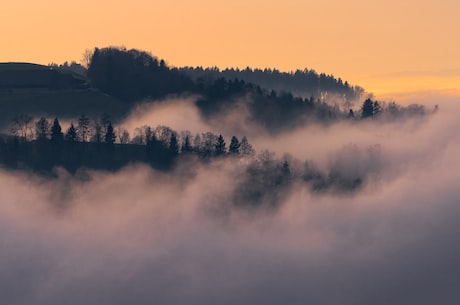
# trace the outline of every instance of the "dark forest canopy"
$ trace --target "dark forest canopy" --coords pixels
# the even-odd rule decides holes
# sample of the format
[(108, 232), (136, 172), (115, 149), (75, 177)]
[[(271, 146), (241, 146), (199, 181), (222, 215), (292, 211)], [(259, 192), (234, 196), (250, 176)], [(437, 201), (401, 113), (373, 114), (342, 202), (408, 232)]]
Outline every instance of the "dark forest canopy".
[[(95, 87), (132, 105), (143, 99), (159, 99), (169, 95), (194, 94), (199, 96), (196, 104), (205, 119), (213, 117), (237, 105), (243, 105), (249, 112), (250, 120), (259, 124), (270, 132), (277, 132), (304, 124), (309, 121), (322, 122), (331, 122), (349, 117), (349, 107), (353, 100), (360, 98), (364, 91), (359, 87), (354, 87), (331, 75), (319, 74), (313, 70), (300, 70), (290, 73), (281, 72), (277, 70), (228, 69), (221, 71), (214, 68), (207, 69), (197, 68), (169, 68), (166, 63), (147, 52), (131, 49), (110, 47), (101, 49), (96, 48), (89, 59), (88, 76)], [(329, 94), (339, 96), (343, 104), (330, 104), (325, 97)], [(308, 98), (302, 97), (284, 89), (312, 92)]]
[(347, 81), (343, 82), (341, 78), (336, 78), (332, 75), (328, 75), (324, 73), (319, 73), (312, 69), (307, 69), (285, 72), (274, 69), (253, 69), (249, 67), (242, 69), (228, 68), (221, 70), (216, 67), (211, 68), (195, 67), (183, 67), (177, 69), (188, 75), (196, 81), (200, 81), (210, 83), (220, 78), (224, 78), (228, 80), (235, 79), (239, 79), (249, 83), (258, 85), (265, 89), (272, 90), (279, 92), (289, 92), (296, 96), (307, 98), (313, 96), (318, 98), (325, 94), (335, 94), (349, 102), (359, 99), (364, 95), (364, 89), (358, 86), (352, 86)]
[(133, 49), (129, 50), (122, 48), (117, 48), (111, 47), (109, 48), (95, 49), (91, 57), (87, 73), (93, 85), (102, 91), (129, 102), (133, 102), (145, 98), (158, 98), (163, 97), (169, 94), (177, 94), (190, 91), (194, 92), (194, 85), (193, 81), (182, 73), (171, 69), (167, 66), (164, 60), (160, 60), (146, 52)]
[[(87, 63), (86, 77), (82, 71), (83, 66), (74, 63), (44, 67), (30, 73), (17, 68), (13, 73), (24, 73), (23, 80), (31, 79), (38, 82), (46, 79), (35, 75), (39, 73), (59, 76), (51, 79), (39, 92), (27, 87), (18, 92), (9, 87), (0, 93), (0, 102), (5, 110), (0, 116), (10, 119), (16, 114), (21, 113), (71, 117), (83, 112), (94, 116), (104, 112), (111, 114), (115, 121), (126, 115), (140, 102), (164, 99), (170, 96), (197, 96), (195, 103), (205, 120), (224, 114), (230, 109), (244, 109), (248, 119), (271, 133), (276, 133), (312, 122), (328, 123), (351, 118), (397, 116), (402, 113), (423, 113), (423, 106), (411, 107), (418, 111), (405, 111), (405, 107), (376, 101), (375, 115), (369, 115), (369, 109), (365, 108), (364, 115), (353, 115), (363, 109), (354, 108), (352, 101), (359, 98), (363, 93), (362, 88), (352, 86), (338, 78), (306, 69), (289, 73), (268, 69), (228, 69), (221, 71), (214, 68), (207, 69), (197, 68), (171, 68), (162, 60), (145, 51), (115, 47), (96, 48), (86, 53)], [(312, 93), (307, 97), (296, 94), (298, 90)], [(52, 101), (38, 106), (36, 101), (46, 99)], [(61, 92), (66, 92), (66, 100), (60, 101)], [(75, 104), (71, 97), (81, 96)], [(48, 94), (48, 87), (53, 89), (53, 95)], [(16, 96), (22, 102), (28, 98), (25, 103), (17, 103)], [(32, 112), (26, 107), (42, 110)], [(13, 113), (8, 114), (8, 109), (14, 109)], [(331, 101), (330, 96), (335, 96), (335, 100)], [(91, 101), (83, 97), (90, 96)]]
[[(171, 93), (180, 93), (186, 91), (195, 91), (202, 93), (203, 86), (210, 86), (219, 79), (223, 78), (228, 81), (237, 79), (270, 90), (274, 90), (278, 92), (289, 92), (294, 95), (308, 98), (312, 96), (319, 98), (325, 94), (335, 94), (348, 101), (359, 99), (365, 91), (359, 86), (350, 86), (347, 81), (343, 82), (340, 78), (336, 78), (332, 75), (321, 74), (312, 69), (297, 70), (293, 72), (284, 72), (274, 69), (253, 69), (247, 68), (243, 70), (230, 68), (221, 71), (216, 68), (189, 67), (175, 68), (168, 67), (164, 61), (147, 52), (133, 49), (129, 50), (122, 48), (110, 47), (100, 49), (96, 48), (89, 59), (88, 74), (96, 87), (123, 99), (134, 100), (147, 96), (156, 97)], [(151, 86), (157, 83), (163, 86)]]

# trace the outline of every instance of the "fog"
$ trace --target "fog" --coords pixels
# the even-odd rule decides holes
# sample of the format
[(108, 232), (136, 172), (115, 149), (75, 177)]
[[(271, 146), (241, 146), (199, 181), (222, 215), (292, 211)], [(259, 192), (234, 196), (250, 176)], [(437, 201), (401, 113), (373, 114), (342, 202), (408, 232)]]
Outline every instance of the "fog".
[[(183, 161), (171, 172), (159, 172), (142, 165), (133, 165), (114, 173), (83, 170), (73, 176), (56, 168), (57, 178), (50, 179), (27, 172), (0, 170), (0, 299), (2, 304), (312, 304), (459, 304), (460, 245), (458, 241), (460, 206), (460, 166), (457, 159), (460, 154), (460, 106), (454, 102), (441, 103), (439, 112), (423, 118), (389, 122), (346, 122), (329, 125), (311, 125), (274, 137), (258, 131), (248, 134), (249, 140), (259, 152), (267, 148), (283, 160), (285, 152), (299, 161), (312, 160), (322, 167), (338, 164), (346, 170), (372, 172), (361, 188), (353, 193), (313, 192), (306, 184), (294, 183), (277, 209), (235, 207), (232, 202), (232, 197), (245, 172), (245, 160), (226, 159), (200, 164)], [(132, 113), (123, 124), (129, 128), (145, 125), (166, 125), (176, 130), (206, 131), (241, 136), (243, 123), (235, 127), (229, 124), (219, 131), (219, 123), (202, 120), (191, 103), (182, 108), (187, 101), (179, 100), (171, 107), (163, 105), (143, 108)], [(378, 147), (378, 163), (366, 157), (370, 147)], [(235, 120), (230, 112), (224, 122)]]

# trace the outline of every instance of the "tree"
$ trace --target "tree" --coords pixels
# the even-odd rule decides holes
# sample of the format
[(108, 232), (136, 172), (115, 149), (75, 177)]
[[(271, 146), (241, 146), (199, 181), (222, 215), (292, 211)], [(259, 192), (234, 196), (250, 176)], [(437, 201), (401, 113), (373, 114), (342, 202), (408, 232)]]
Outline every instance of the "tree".
[(122, 127), (117, 127), (117, 131), (116, 133), (118, 137), (118, 140), (120, 144), (128, 144), (130, 140), (130, 135), (128, 131), (124, 128)]
[(200, 146), (200, 155), (204, 158), (208, 158), (212, 157), (215, 152), (218, 136), (211, 132), (207, 132), (202, 134), (202, 142)]
[(199, 154), (203, 151), (202, 142), (200, 134), (196, 134), (193, 140), (193, 151), (198, 154)]
[(291, 172), (290, 169), (289, 164), (287, 160), (286, 159), (283, 163), (282, 168), (282, 175), (285, 177), (289, 177)]
[(63, 138), (63, 135), (61, 127), (57, 118), (55, 118), (53, 124), (51, 128), (51, 141), (55, 143), (59, 143), (62, 142)]
[(108, 124), (111, 122), (111, 119), (109, 115), (105, 113), (103, 113), (100, 118), (100, 124), (102, 128), (102, 132), (105, 134), (107, 131)]
[(373, 105), (373, 115), (375, 116), (377, 115), (382, 111), (380, 103), (377, 101), (375, 101)]
[(107, 130), (104, 138), (105, 142), (106, 143), (111, 145), (114, 144), (116, 137), (114, 131), (113, 127), (110, 121), (107, 126)]
[(70, 142), (76, 142), (78, 138), (77, 136), (77, 132), (75, 127), (74, 126), (72, 122), (67, 130), (65, 135), (65, 139)]
[(97, 143), (101, 143), (103, 138), (102, 133), (103, 126), (101, 124), (96, 118), (93, 122), (93, 134), (91, 138), (91, 141)]
[(229, 153), (233, 155), (239, 155), (240, 151), (240, 146), (241, 146), (237, 137), (233, 136), (231, 139), (231, 142), (229, 148)]
[(175, 157), (179, 154), (179, 147), (177, 137), (175, 132), (173, 132), (170, 137), (169, 145), (169, 149), (172, 155)]
[(224, 139), (222, 135), (219, 135), (219, 136), (217, 139), (215, 146), (215, 155), (217, 156), (221, 156), (225, 154), (226, 152), (226, 144)]
[(83, 54), (82, 57), (81, 62), (83, 66), (87, 69), (90, 67), (88, 66), (90, 66), (94, 51), (89, 49), (86, 49)]
[(77, 133), (78, 137), (81, 142), (87, 142), (89, 136), (90, 130), (89, 128), (90, 122), (89, 118), (82, 114), (79, 119), (77, 127)]
[(28, 115), (24, 114), (20, 114), (22, 115), (16, 115), (13, 119), (13, 126), (10, 131), (13, 135), (18, 136), (22, 138), (26, 141), (29, 139), (32, 134), (32, 117)]
[(364, 118), (373, 117), (374, 113), (374, 105), (373, 101), (369, 98), (364, 101), (361, 109), (362, 111), (361, 117)]
[(245, 135), (243, 137), (240, 144), (240, 154), (244, 156), (250, 157), (254, 157), (255, 155), (255, 151), (252, 146), (248, 141)]
[(349, 112), (348, 117), (350, 118), (354, 118), (354, 116), (355, 118), (354, 113), (352, 109), (349, 109)]
[(48, 139), (50, 128), (50, 124), (46, 118), (42, 117), (35, 123), (35, 132), (36, 140), (39, 141), (43, 141)]
[(189, 153), (193, 151), (193, 147), (192, 147), (190, 139), (190, 135), (188, 134), (186, 134), (183, 140), (181, 149), (182, 153)]

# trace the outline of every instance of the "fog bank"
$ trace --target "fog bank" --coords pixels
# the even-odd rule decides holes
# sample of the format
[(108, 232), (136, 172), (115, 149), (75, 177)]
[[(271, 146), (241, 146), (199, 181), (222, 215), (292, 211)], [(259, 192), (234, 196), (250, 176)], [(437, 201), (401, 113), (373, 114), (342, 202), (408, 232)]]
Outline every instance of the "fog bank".
[[(5, 304), (334, 304), (455, 304), (459, 302), (460, 245), (457, 241), (460, 230), (457, 217), (460, 213), (460, 166), (457, 159), (460, 154), (460, 107), (454, 103), (445, 103), (435, 115), (426, 118), (387, 123), (367, 122), (346, 122), (328, 126), (311, 126), (277, 137), (253, 134), (250, 140), (258, 150), (266, 148), (276, 152), (280, 158), (285, 151), (300, 160), (312, 160), (325, 167), (338, 158), (353, 171), (363, 164), (368, 147), (379, 145), (381, 155), (372, 177), (357, 192), (341, 195), (332, 192), (314, 193), (305, 184), (294, 183), (277, 210), (249, 209), (232, 205), (231, 197), (245, 172), (245, 161), (226, 159), (198, 165), (183, 161), (172, 173), (162, 173), (140, 165), (133, 165), (115, 173), (83, 171), (74, 176), (56, 168), (58, 178), (52, 180), (24, 172), (0, 171), (0, 300)], [(198, 131), (207, 127), (197, 116), (188, 121)], [(181, 118), (171, 117), (172, 128), (181, 128)], [(169, 117), (163, 112), (154, 121)]]

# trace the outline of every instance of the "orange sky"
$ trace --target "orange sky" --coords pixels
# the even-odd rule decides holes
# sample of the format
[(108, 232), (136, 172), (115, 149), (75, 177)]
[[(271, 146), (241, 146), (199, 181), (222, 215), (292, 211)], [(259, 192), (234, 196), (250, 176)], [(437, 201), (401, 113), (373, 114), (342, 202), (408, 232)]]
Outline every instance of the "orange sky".
[(296, 0), (121, 0), (84, 0), (74, 1), (52, 0), (17, 0), (0, 3), (0, 33), (2, 41), (0, 49), (0, 61), (24, 61), (46, 64), (50, 62), (60, 63), (69, 60), (80, 60), (85, 49), (113, 45), (121, 45), (150, 51), (173, 66), (194, 65), (228, 67), (275, 67), (285, 71), (306, 67), (337, 76), (354, 84), (359, 84), (378, 95), (391, 97), (392, 92), (422, 90), (438, 90), (460, 95), (460, 2), (456, 0), (353, 0), (349, 1), (335, 0), (324, 1)]

